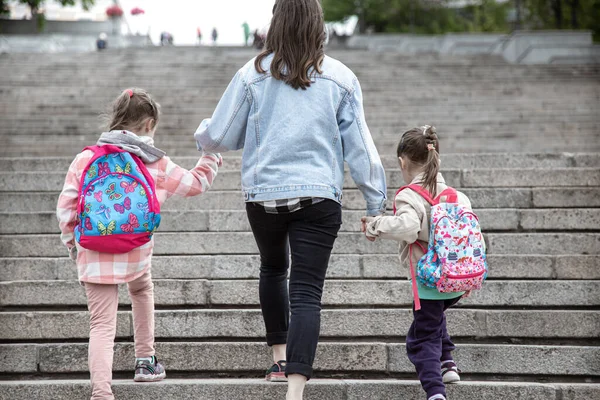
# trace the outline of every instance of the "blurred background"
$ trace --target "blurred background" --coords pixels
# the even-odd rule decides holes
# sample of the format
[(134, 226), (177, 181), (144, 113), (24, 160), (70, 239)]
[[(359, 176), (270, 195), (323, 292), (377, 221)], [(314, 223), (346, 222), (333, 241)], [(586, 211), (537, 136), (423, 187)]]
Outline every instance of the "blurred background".
[[(155, 45), (161, 43), (161, 33), (168, 32), (174, 45), (213, 44), (212, 31), (216, 28), (218, 45), (244, 45), (247, 32), (265, 34), (269, 23), (274, 0), (168, 0), (0, 0), (0, 34), (64, 33), (95, 34), (104, 31), (110, 34), (148, 36)], [(327, 21), (337, 34), (348, 35), (356, 31), (360, 33), (399, 33), (434, 34), (476, 32), (509, 33), (514, 30), (581, 29), (591, 30), (596, 41), (600, 39), (600, 0), (322, 0)], [(198, 29), (203, 36), (198, 41)]]

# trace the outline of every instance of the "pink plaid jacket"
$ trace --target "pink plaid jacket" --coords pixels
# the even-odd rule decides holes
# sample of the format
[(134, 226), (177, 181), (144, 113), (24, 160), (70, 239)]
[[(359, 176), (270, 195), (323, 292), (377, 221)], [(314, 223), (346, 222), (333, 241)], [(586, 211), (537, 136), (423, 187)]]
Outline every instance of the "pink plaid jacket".
[[(77, 206), (81, 174), (93, 155), (93, 151), (87, 150), (76, 156), (69, 168), (63, 189), (59, 197), (57, 208), (57, 215), (61, 232), (61, 239), (70, 251), (73, 247), (77, 246), (77, 264), (80, 281), (101, 284), (117, 284), (129, 282), (143, 275), (150, 267), (154, 244), (154, 240), (125, 254), (117, 254), (101, 253), (85, 249), (77, 244), (74, 237), (74, 229), (77, 224)], [(189, 171), (177, 165), (166, 156), (154, 163), (146, 165), (155, 182), (157, 196), (161, 204), (174, 195), (189, 197), (200, 195), (210, 188), (222, 163), (221, 156), (212, 154), (204, 154), (199, 161), (195, 168)]]

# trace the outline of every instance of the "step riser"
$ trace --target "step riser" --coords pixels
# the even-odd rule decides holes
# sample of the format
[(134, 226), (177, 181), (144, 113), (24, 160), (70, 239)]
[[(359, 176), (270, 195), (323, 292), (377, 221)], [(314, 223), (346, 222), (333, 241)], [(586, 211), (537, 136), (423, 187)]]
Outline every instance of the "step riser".
[[(593, 347), (567, 346), (465, 345), (458, 346), (454, 354), (461, 368), (467, 371), (476, 371), (481, 374), (545, 375), (598, 376), (600, 369), (600, 349)], [(262, 343), (169, 343), (157, 342), (156, 347), (157, 354), (170, 372), (181, 371), (225, 372), (246, 371), (263, 372), (263, 367), (272, 364), (267, 345)], [(408, 361), (404, 344), (366, 343), (320, 343), (314, 366), (317, 371), (414, 373), (414, 366)], [(87, 372), (88, 344), (73, 344), (49, 345), (0, 345), (2, 352), (13, 359), (19, 359), (19, 364), (5, 364), (0, 367), (0, 372), (23, 373), (40, 372), (46, 374)], [(113, 370), (117, 372), (130, 372), (135, 357), (132, 344), (116, 343)], [(235, 363), (224, 364), (222, 360), (236, 360)]]
[[(562, 187), (575, 185), (580, 186), (600, 186), (600, 173), (595, 169), (556, 169), (552, 170), (538, 169), (521, 170), (515, 169), (479, 170), (444, 170), (444, 175), (449, 185), (460, 188), (519, 187)], [(64, 173), (13, 173), (0, 173), (0, 190), (15, 192), (50, 192), (62, 190), (65, 178)], [(229, 171), (220, 172), (213, 184), (212, 190), (241, 190), (240, 172)], [(391, 184), (404, 182), (400, 170), (386, 170), (387, 180)], [(356, 184), (352, 180), (349, 173), (345, 173), (344, 188), (357, 188)]]
[[(600, 280), (600, 270), (597, 266), (597, 256), (577, 256), (573, 255), (553, 256), (489, 255), (488, 259), (490, 279), (525, 279), (546, 280), (550, 279), (571, 280)], [(260, 264), (259, 256), (231, 256), (154, 256), (152, 260), (152, 274), (155, 279), (258, 279)], [(391, 278), (405, 280), (408, 275), (407, 269), (399, 264), (397, 255), (332, 255), (326, 277), (333, 279), (355, 278), (374, 279), (387, 279)], [(78, 280), (75, 264), (68, 258), (0, 258), (0, 281), (59, 280)]]
[[(262, 380), (185, 380), (169, 379), (160, 384), (136, 384), (131, 381), (113, 381), (113, 390), (117, 399), (126, 399), (149, 400), (158, 398), (171, 399), (193, 399), (204, 400), (227, 399), (261, 400), (268, 399), (284, 399), (287, 389), (287, 385), (269, 383)], [(511, 400), (547, 400), (551, 399), (582, 400), (597, 398), (600, 393), (599, 385), (573, 384), (555, 385), (531, 383), (464, 382), (459, 385), (450, 385), (447, 389), (449, 398), (464, 400), (496, 399)], [(304, 391), (304, 400), (321, 400), (325, 399), (346, 400), (363, 400), (418, 399), (425, 396), (420, 384), (414, 381), (368, 380), (345, 380), (339, 381), (312, 379)], [(20, 400), (41, 399), (64, 400), (88, 400), (91, 390), (88, 381), (25, 381), (23, 382), (0, 382), (0, 400)]]
[[(469, 198), (475, 208), (587, 208), (600, 207), (600, 188), (540, 188), (526, 189), (522, 188), (506, 189), (461, 189)], [(219, 191), (211, 190), (203, 195), (192, 199), (174, 197), (165, 203), (162, 210), (180, 211), (193, 210), (242, 210), (246, 208), (241, 191)], [(55, 212), (59, 194), (55, 192), (41, 193), (12, 193), (0, 192), (0, 210), (6, 213), (21, 212)], [(359, 190), (349, 189), (344, 191), (343, 202), (343, 207), (348, 210), (365, 210), (365, 201)], [(392, 204), (397, 189), (390, 189), (387, 194), (389, 209)]]
[[(461, 306), (493, 307), (503, 306), (518, 307), (595, 307), (600, 305), (600, 281), (488, 281), (482, 290), (461, 301)], [(225, 306), (234, 307), (259, 305), (258, 284), (256, 280), (247, 281), (163, 280), (154, 280), (156, 306)], [(325, 283), (323, 302), (324, 306), (359, 306), (408, 307), (412, 305), (411, 285), (409, 281), (373, 280), (361, 281), (329, 280)], [(0, 307), (83, 306), (87, 304), (84, 288), (75, 281), (23, 281), (21, 282), (0, 282)], [(125, 305), (130, 304), (127, 288), (122, 286), (119, 293), (120, 304)]]
[[(453, 338), (472, 337), (501, 340), (521, 338), (538, 339), (594, 339), (600, 330), (600, 314), (593, 311), (507, 311), (452, 309), (447, 312), (449, 331)], [(195, 311), (155, 311), (155, 335), (156, 339), (216, 339), (241, 338), (262, 340), (266, 335), (261, 310), (199, 310)], [(413, 318), (411, 309), (379, 310), (323, 310), (320, 337), (327, 338), (397, 338), (406, 336)], [(89, 314), (85, 312), (13, 312), (0, 314), (0, 341), (16, 340), (68, 340), (89, 338)], [(132, 339), (134, 333), (130, 312), (119, 312), (117, 324), (117, 338)]]
[[(485, 235), (489, 254), (516, 254), (529, 255), (533, 254), (560, 255), (565, 253), (585, 255), (600, 253), (600, 233), (522, 233), (491, 233)], [(159, 255), (257, 254), (257, 249), (253, 234), (232, 232), (230, 233), (156, 233), (155, 238), (154, 254)], [(0, 254), (5, 257), (64, 257), (66, 249), (61, 243), (57, 235), (46, 235), (0, 235)], [(379, 240), (373, 243), (367, 241), (362, 233), (339, 233), (333, 249), (333, 254), (397, 254), (398, 246), (394, 241)]]
[[(600, 154), (497, 154), (491, 153), (489, 154), (444, 154), (442, 157), (444, 169), (465, 169), (483, 166), (487, 168), (569, 168), (573, 167), (584, 168), (600, 168)], [(62, 157), (60, 158), (0, 158), (0, 170), (6, 172), (22, 172), (37, 171), (41, 172), (67, 170), (72, 159)], [(239, 170), (241, 166), (241, 158), (225, 154), (223, 170)], [(190, 169), (196, 165), (199, 157), (176, 157), (172, 160), (185, 168)], [(398, 169), (398, 161), (395, 156), (381, 155), (381, 159), (385, 169)]]
[[(600, 209), (550, 210), (487, 210), (475, 210), (484, 231), (491, 231), (544, 230), (565, 231), (574, 230), (578, 231), (597, 230), (600, 225)], [(176, 212), (166, 211), (162, 213), (160, 232), (247, 232), (251, 230), (245, 211), (204, 211)], [(60, 233), (55, 213), (33, 214), (6, 214), (0, 213), (0, 234), (31, 234)], [(361, 232), (360, 219), (364, 214), (363, 212), (343, 211), (343, 219), (342, 232)]]

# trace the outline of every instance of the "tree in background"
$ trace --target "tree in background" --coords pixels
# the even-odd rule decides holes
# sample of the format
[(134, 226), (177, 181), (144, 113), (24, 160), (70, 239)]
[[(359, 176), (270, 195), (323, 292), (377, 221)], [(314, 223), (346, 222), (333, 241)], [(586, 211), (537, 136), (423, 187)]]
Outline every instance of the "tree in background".
[[(43, 14), (40, 14), (40, 11), (43, 7), (45, 0), (0, 0), (0, 15), (4, 15), (9, 14), (8, 3), (10, 1), (17, 2), (29, 6), (31, 13), (32, 19), (37, 20), (38, 30), (42, 30), (44, 25), (45, 21)], [(63, 6), (72, 6), (79, 2), (82, 6), (84, 10), (88, 10), (94, 3), (95, 0), (56, 0)]]
[(595, 40), (600, 40), (600, 0), (521, 0), (523, 5), (524, 23), (526, 28), (531, 29), (583, 29), (592, 30), (594, 33)]
[(8, 7), (7, 0), (0, 0), (0, 16), (7, 15), (11, 12), (10, 11)]
[[(405, 32), (429, 34), (436, 34), (450, 32), (509, 32), (512, 28), (521, 29), (588, 29), (594, 31), (596, 39), (600, 39), (600, 0), (513, 0), (501, 3), (494, 0), (479, 0), (477, 4), (463, 6), (459, 8), (451, 7), (452, 0), (322, 0), (327, 21), (339, 21), (356, 14), (360, 19), (359, 30), (364, 34), (369, 28), (376, 32)], [(515, 15), (514, 26), (508, 22), (508, 17), (511, 12)]]
[(360, 32), (365, 33), (369, 27), (376, 32), (405, 32), (431, 34), (450, 32), (479, 31), (502, 31), (508, 29), (506, 17), (510, 4), (500, 4), (493, 0), (481, 0), (480, 4), (457, 8), (449, 7), (452, 0), (323, 0), (323, 6), (327, 20), (332, 21), (342, 20), (351, 15), (359, 16), (359, 26)]

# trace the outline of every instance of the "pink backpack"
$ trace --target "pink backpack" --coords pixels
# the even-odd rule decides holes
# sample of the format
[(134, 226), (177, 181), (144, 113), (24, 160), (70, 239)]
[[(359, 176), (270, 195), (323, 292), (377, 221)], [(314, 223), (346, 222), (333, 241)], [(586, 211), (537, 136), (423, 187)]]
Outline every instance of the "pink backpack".
[(81, 247), (98, 252), (118, 254), (126, 253), (151, 241), (154, 232), (160, 224), (160, 204), (156, 196), (155, 183), (147, 168), (139, 157), (112, 145), (86, 147), (84, 150), (92, 150), (94, 154), (83, 172), (80, 184), (78, 207), (78, 224), (75, 229), (75, 238)]
[[(409, 254), (413, 293), (415, 304), (415, 310), (421, 309), (416, 278), (424, 286), (437, 289), (441, 293), (469, 292), (480, 289), (487, 276), (488, 269), (484, 241), (477, 216), (467, 207), (458, 203), (458, 196), (456, 190), (449, 187), (433, 200), (428, 191), (418, 185), (410, 185), (399, 190), (410, 189), (416, 192), (426, 200), (431, 206), (429, 245), (427, 251), (418, 241), (410, 245)], [(413, 244), (418, 245), (425, 254), (418, 262), (416, 272), (412, 262)], [(394, 215), (396, 210), (394, 206)]]

